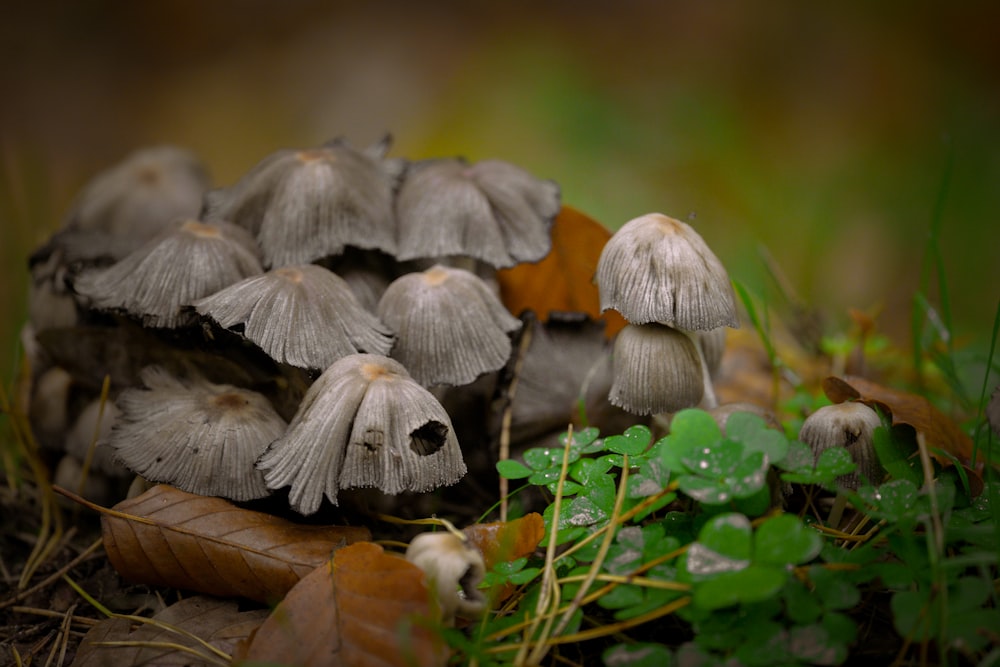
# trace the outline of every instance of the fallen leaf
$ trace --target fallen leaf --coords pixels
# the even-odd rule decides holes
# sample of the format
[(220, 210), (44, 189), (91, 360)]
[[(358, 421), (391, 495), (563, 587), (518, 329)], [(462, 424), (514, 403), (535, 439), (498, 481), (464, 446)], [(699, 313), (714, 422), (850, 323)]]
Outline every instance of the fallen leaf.
[[(180, 601), (156, 614), (149, 623), (136, 624), (128, 619), (119, 617), (106, 619), (90, 629), (80, 644), (73, 667), (133, 666), (184, 665), (195, 666), (219, 663), (222, 658), (194, 639), (192, 635), (210, 644), (222, 653), (230, 655), (238, 644), (252, 633), (267, 617), (268, 611), (263, 609), (240, 611), (236, 602), (216, 599), (203, 596), (195, 596)], [(206, 657), (200, 660), (190, 649)], [(130, 645), (107, 645), (126, 641)], [(170, 648), (167, 644), (191, 649)]]
[(194, 495), (163, 484), (158, 485), (143, 494), (102, 512), (102, 527), (105, 549), (112, 564), (122, 576), (134, 582), (188, 589), (221, 597), (239, 596), (266, 603), (277, 602), (304, 576), (326, 561), (334, 550), (342, 545), (370, 539), (370, 532), (364, 527), (316, 526), (301, 525), (270, 515), (241, 508), (224, 499)]
[(491, 570), (496, 563), (510, 561), (531, 555), (536, 549), (544, 534), (544, 521), (539, 513), (531, 513), (513, 521), (476, 524), (466, 527), (463, 531), (472, 543), (482, 553), (486, 570)]
[(432, 602), (423, 571), (401, 557), (387, 553), (375, 543), (363, 542), (339, 549), (332, 558), (300, 581), (255, 633), (245, 655), (237, 656), (248, 663), (294, 664), (300, 667), (334, 667), (342, 665), (354, 667), (422, 666), (445, 665), (448, 655), (446, 647), (420, 620), (434, 620), (439, 612)]
[(626, 323), (617, 312), (609, 311), (601, 316), (598, 288), (592, 283), (601, 251), (611, 235), (610, 231), (592, 218), (569, 206), (563, 206), (552, 226), (552, 248), (549, 254), (539, 262), (522, 264), (498, 272), (502, 303), (515, 315), (530, 309), (544, 322), (552, 312), (582, 312), (594, 319), (603, 319), (606, 323), (606, 336), (613, 337)]
[(924, 436), (932, 454), (943, 465), (953, 465), (951, 458), (934, 453), (934, 447), (948, 452), (963, 462), (970, 462), (972, 454), (972, 439), (958, 427), (956, 423), (930, 403), (925, 397), (885, 386), (861, 377), (848, 375), (841, 378), (830, 376), (823, 381), (824, 392), (831, 401), (839, 403), (849, 400), (856, 400), (887, 410), (891, 416), (893, 425), (908, 424)]

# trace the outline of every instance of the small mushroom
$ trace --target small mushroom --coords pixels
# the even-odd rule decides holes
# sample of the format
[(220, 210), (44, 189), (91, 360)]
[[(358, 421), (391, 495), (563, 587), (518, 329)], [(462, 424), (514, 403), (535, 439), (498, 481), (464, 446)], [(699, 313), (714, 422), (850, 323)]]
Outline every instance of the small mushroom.
[[(700, 361), (705, 406), (711, 408), (717, 405), (711, 381), (711, 369), (706, 360), (704, 344), (694, 332), (710, 332), (724, 326), (738, 328), (734, 293), (725, 268), (690, 225), (658, 213), (652, 213), (631, 220), (618, 230), (606, 244), (599, 259), (595, 279), (599, 289), (602, 310), (615, 309), (632, 324), (661, 323), (691, 336)], [(712, 334), (705, 341), (713, 344)]]
[(341, 254), (347, 245), (395, 254), (396, 243), (392, 204), (393, 171), (381, 161), (387, 142), (367, 151), (361, 151), (338, 139), (309, 150), (280, 150), (265, 158), (232, 186), (212, 191), (206, 196), (206, 219), (230, 220), (244, 227), (256, 236), (263, 250), (265, 266), (272, 267), (309, 263), (327, 256)]
[(798, 439), (809, 445), (817, 458), (824, 450), (833, 447), (842, 447), (848, 450), (858, 467), (856, 471), (840, 477), (838, 481), (848, 488), (857, 489), (864, 479), (873, 484), (880, 482), (884, 473), (873, 446), (873, 431), (881, 425), (881, 420), (875, 410), (860, 402), (849, 401), (819, 408), (805, 419), (800, 429)]
[(403, 181), (396, 201), (399, 247), (397, 258), (403, 260), (457, 256), (472, 257), (498, 268), (510, 267), (520, 262), (539, 261), (551, 248), (550, 229), (560, 207), (559, 187), (552, 181), (538, 179), (519, 167), (500, 160), (487, 160), (472, 164), (460, 159), (437, 159), (412, 164)]
[(481, 553), (466, 540), (449, 531), (432, 533), (420, 533), (412, 539), (406, 551), (405, 558), (423, 570), (431, 588), (435, 592), (441, 611), (441, 622), (446, 626), (453, 626), (456, 616), (468, 619), (480, 617), (487, 606), (485, 596), (477, 587), (485, 575), (485, 565)]
[(246, 231), (227, 222), (203, 223), (192, 219), (178, 222), (112, 266), (83, 273), (74, 281), (74, 290), (90, 301), (92, 307), (103, 310), (120, 310), (141, 319), (145, 326), (173, 328), (187, 323), (192, 315), (183, 312), (182, 307), (245, 278), (262, 272), (256, 244)]
[(113, 426), (120, 415), (120, 411), (113, 402), (97, 398), (87, 404), (80, 413), (66, 437), (66, 452), (81, 462), (86, 462), (92, 446), (94, 451), (91, 462), (91, 469), (108, 476), (117, 477), (127, 476), (129, 471), (114, 458), (114, 451), (106, 444)]
[(687, 331), (707, 331), (721, 326), (738, 327), (734, 293), (725, 268), (690, 225), (659, 213), (652, 213), (633, 219), (620, 228), (606, 244), (599, 260), (595, 279), (599, 287), (602, 310), (615, 309), (631, 323), (640, 324), (656, 322)]
[(402, 365), (389, 358), (366, 354), (345, 356), (330, 366), (308, 390), (286, 433), (263, 452), (257, 464), (269, 489), (290, 487), (289, 502), (298, 513), (312, 514), (319, 508), (324, 494), (335, 505), (341, 488), (375, 487), (390, 495), (408, 491), (424, 492), (457, 482), (467, 471), (448, 414), (435, 398), (411, 378)]
[(627, 324), (616, 338), (613, 355), (613, 381), (609, 397), (611, 403), (635, 414), (652, 414), (675, 411), (698, 404), (703, 396), (702, 370), (696, 346), (689, 336), (670, 327), (655, 323), (641, 325)]
[(521, 323), (507, 311), (492, 291), (474, 274), (465, 270), (436, 265), (426, 271), (404, 275), (390, 284), (379, 303), (377, 315), (397, 336), (390, 355), (402, 364), (419, 383), (426, 386), (445, 384), (452, 385), (467, 385), (484, 373), (497, 370), (507, 362), (511, 353), (511, 342), (508, 334), (520, 328)]
[(149, 367), (142, 372), (143, 387), (124, 390), (116, 402), (121, 414), (108, 439), (108, 444), (126, 467), (150, 481), (168, 483), (188, 492), (243, 501), (267, 496), (270, 492), (261, 473), (253, 465), (264, 449), (284, 433), (286, 425), (265, 397), (255, 392), (228, 385), (213, 384), (202, 379), (183, 379), (172, 376), (160, 367)]
[(392, 346), (392, 337), (381, 322), (361, 306), (350, 287), (343, 279), (326, 269), (315, 265), (281, 267), (261, 275), (247, 278), (193, 304), (200, 314), (209, 316), (225, 329), (243, 325), (244, 336), (257, 345), (276, 361), (302, 368), (324, 369), (343, 356), (360, 352), (387, 354)]

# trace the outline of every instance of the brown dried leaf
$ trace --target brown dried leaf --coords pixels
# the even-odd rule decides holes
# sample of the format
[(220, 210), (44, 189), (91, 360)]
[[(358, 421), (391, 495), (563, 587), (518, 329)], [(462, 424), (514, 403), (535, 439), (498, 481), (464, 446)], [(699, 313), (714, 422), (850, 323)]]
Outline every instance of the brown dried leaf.
[[(195, 596), (181, 601), (154, 615), (153, 622), (136, 626), (130, 620), (118, 617), (105, 620), (90, 629), (80, 645), (72, 667), (103, 667), (109, 665), (124, 666), (141, 665), (148, 667), (163, 665), (199, 665), (218, 664), (221, 658), (188, 635), (193, 635), (207, 642), (223, 653), (231, 654), (239, 642), (251, 634), (267, 617), (267, 610), (239, 611), (237, 603), (200, 596)], [(188, 651), (161, 646), (166, 643), (188, 647), (207, 657), (202, 660)], [(109, 642), (127, 642), (131, 645), (101, 645)]]
[[(893, 425), (907, 424), (923, 435), (933, 454), (933, 449), (938, 448), (948, 452), (963, 462), (970, 462), (972, 454), (972, 440), (957, 424), (922, 396), (884, 386), (861, 377), (847, 375), (842, 378), (828, 377), (823, 382), (824, 392), (831, 401), (838, 403), (850, 400), (857, 400), (887, 410), (891, 416)], [(934, 455), (941, 465), (950, 465), (954, 462), (946, 457)]]
[(593, 280), (598, 260), (605, 244), (611, 236), (611, 232), (592, 218), (569, 206), (563, 206), (552, 225), (552, 248), (549, 254), (539, 262), (520, 264), (512, 268), (498, 271), (502, 302), (512, 313), (517, 314), (529, 309), (535, 312), (542, 321), (547, 321), (552, 311), (585, 313), (594, 319), (600, 318), (606, 322), (606, 335), (610, 338), (624, 326), (625, 322), (617, 312), (609, 311), (601, 316), (599, 294)]
[(136, 498), (127, 500), (102, 513), (104, 545), (110, 561), (117, 571), (130, 581), (188, 589), (222, 597), (240, 596), (266, 603), (277, 602), (303, 577), (327, 560), (335, 549), (345, 544), (370, 539), (370, 532), (364, 527), (314, 526), (299, 525), (274, 516), (240, 508), (226, 500), (191, 494), (166, 485), (158, 485)]
[(438, 611), (431, 603), (423, 571), (401, 557), (387, 553), (377, 544), (362, 542), (338, 550), (330, 561), (315, 570), (294, 587), (255, 634), (245, 656), (238, 656), (246, 662), (292, 664), (302, 667), (330, 667), (342, 665), (354, 667), (384, 667), (396, 665), (445, 665), (448, 653), (445, 647), (419, 620), (428, 618), (433, 623)]
[(544, 521), (539, 513), (530, 513), (516, 520), (505, 522), (496, 522), (471, 525), (463, 530), (470, 541), (482, 553), (486, 570), (491, 570), (496, 563), (509, 561), (528, 556), (533, 553), (544, 535)]

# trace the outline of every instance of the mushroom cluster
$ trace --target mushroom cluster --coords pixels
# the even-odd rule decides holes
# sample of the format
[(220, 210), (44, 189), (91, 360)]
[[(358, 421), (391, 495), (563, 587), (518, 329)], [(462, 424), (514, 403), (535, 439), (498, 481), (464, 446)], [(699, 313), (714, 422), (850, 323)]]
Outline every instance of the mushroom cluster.
[[(447, 388), (468, 386), (505, 368), (513, 354), (512, 338), (523, 326), (500, 302), (494, 275), (497, 269), (542, 259), (551, 249), (550, 229), (561, 206), (558, 186), (507, 162), (449, 158), (414, 161), (387, 157), (388, 139), (364, 150), (338, 139), (311, 149), (276, 151), (231, 185), (212, 189), (204, 166), (189, 152), (169, 147), (140, 151), (93, 180), (80, 194), (61, 229), (31, 257), (32, 309), (23, 337), (34, 369), (32, 421), (50, 447), (62, 450), (67, 434), (90, 429), (109, 475), (128, 471), (196, 493), (249, 501), (287, 487), (291, 506), (305, 515), (317, 511), (325, 498), (334, 505), (342, 488), (373, 487), (386, 493), (421, 492), (456, 483), (467, 472), (456, 429), (444, 404), (455, 404)], [(110, 381), (109, 401), (100, 405), (101, 424), (95, 424), (93, 404), (106, 375)]]
[(734, 293), (726, 270), (701, 237), (690, 225), (659, 213), (651, 213), (631, 220), (619, 229), (606, 245), (599, 259), (595, 280), (600, 292), (601, 310), (617, 310), (629, 323), (618, 336), (614, 350), (614, 383), (609, 397), (612, 403), (636, 414), (671, 412), (701, 404), (713, 409), (717, 404), (711, 380), (713, 369), (721, 360), (725, 327), (738, 328)]

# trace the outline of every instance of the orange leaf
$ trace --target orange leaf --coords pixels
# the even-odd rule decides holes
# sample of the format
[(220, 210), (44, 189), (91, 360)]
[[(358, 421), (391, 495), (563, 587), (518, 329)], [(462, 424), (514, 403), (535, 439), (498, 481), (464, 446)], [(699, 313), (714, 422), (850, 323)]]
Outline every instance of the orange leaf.
[(470, 541), (482, 553), (486, 570), (491, 570), (496, 563), (510, 561), (532, 554), (544, 535), (544, 521), (539, 513), (530, 513), (518, 519), (507, 522), (496, 522), (471, 525), (463, 530)]
[[(972, 440), (948, 417), (922, 396), (888, 387), (858, 376), (844, 376), (843, 378), (829, 377), (823, 381), (823, 389), (829, 399), (836, 403), (852, 400), (878, 404), (890, 412), (893, 424), (907, 424), (925, 436), (928, 447), (941, 449), (950, 453), (963, 462), (970, 462), (972, 454)], [(941, 465), (950, 465), (954, 462), (946, 457), (934, 455)]]
[(113, 566), (126, 579), (147, 584), (182, 588), (222, 597), (240, 596), (266, 603), (278, 601), (304, 576), (328, 559), (333, 550), (346, 543), (370, 539), (369, 530), (361, 527), (313, 526), (299, 525), (274, 516), (241, 508), (224, 499), (191, 494), (166, 485), (158, 485), (138, 497), (124, 501), (110, 510), (102, 510), (102, 529), (105, 549)]
[(418, 619), (432, 619), (437, 612), (430, 604), (431, 597), (422, 570), (400, 557), (387, 553), (377, 544), (362, 542), (338, 550), (332, 559), (304, 578), (275, 609), (253, 637), (244, 660), (255, 663), (293, 664), (301, 667), (350, 665), (358, 667), (404, 665), (444, 665), (447, 660), (447, 649)]
[(612, 233), (596, 221), (572, 207), (563, 206), (552, 227), (552, 249), (546, 257), (537, 263), (525, 263), (498, 272), (502, 302), (512, 313), (517, 314), (530, 309), (543, 321), (547, 321), (552, 312), (582, 312), (595, 319), (602, 318), (606, 323), (606, 335), (610, 338), (625, 325), (624, 319), (612, 310), (601, 316), (598, 288), (592, 283), (598, 260), (605, 244)]

